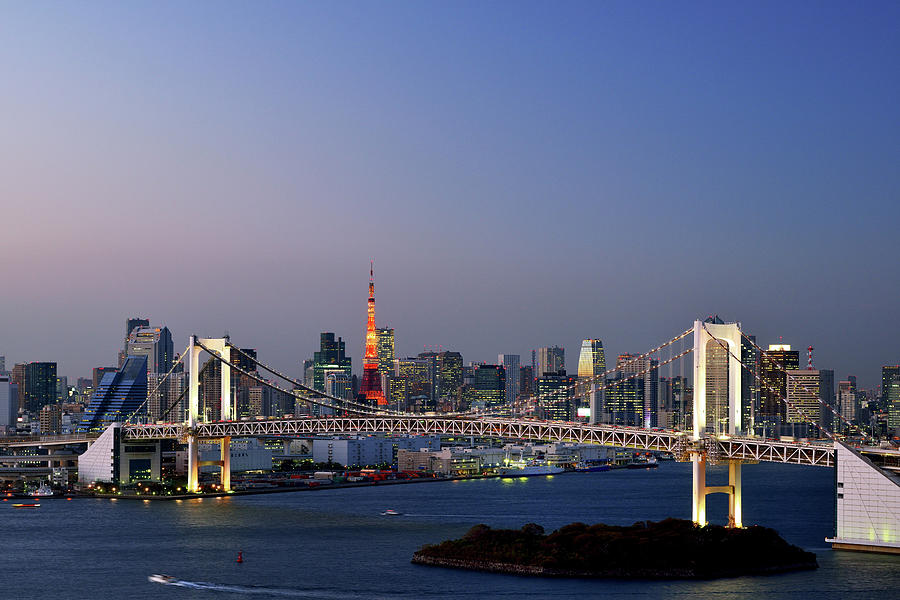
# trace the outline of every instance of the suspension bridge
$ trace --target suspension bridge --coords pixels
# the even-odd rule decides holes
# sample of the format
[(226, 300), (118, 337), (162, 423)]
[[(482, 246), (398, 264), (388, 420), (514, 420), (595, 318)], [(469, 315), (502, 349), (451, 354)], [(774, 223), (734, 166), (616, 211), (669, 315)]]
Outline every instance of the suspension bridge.
[[(758, 438), (745, 429), (741, 403), (742, 370), (751, 374), (759, 388), (781, 396), (779, 400), (803, 420), (818, 427), (821, 423), (807, 406), (796, 406), (770, 382), (762, 380), (755, 365), (741, 361), (741, 343), (748, 343), (762, 352), (752, 339), (742, 333), (739, 324), (696, 320), (692, 327), (647, 352), (629, 358), (632, 363), (645, 366), (615, 380), (605, 379), (622, 365), (571, 385), (565, 392), (586, 394), (596, 419), (606, 390), (693, 354), (692, 427), (687, 431), (610, 424), (544, 421), (532, 417), (545, 399), (538, 395), (505, 404), (452, 413), (429, 414), (407, 413), (390, 406), (334, 396), (311, 388), (234, 347), (228, 338), (201, 338), (193, 335), (181, 358), (189, 372), (186, 421), (166, 423), (138, 423), (142, 410), (135, 411), (125, 424), (116, 427), (123, 441), (178, 440), (187, 445), (189, 492), (200, 490), (199, 467), (218, 466), (223, 490), (230, 489), (230, 441), (232, 437), (292, 437), (347, 434), (423, 434), (548, 442), (573, 442), (670, 453), (678, 460), (692, 462), (692, 521), (706, 525), (706, 496), (719, 493), (728, 495), (728, 525), (740, 528), (743, 524), (741, 482), (741, 468), (744, 463), (771, 462), (798, 465), (835, 467), (839, 451), (859, 452), (840, 442), (843, 435), (819, 428), (828, 440), (784, 441)], [(232, 370), (262, 385), (333, 413), (329, 416), (256, 420), (237, 420), (232, 394)], [(200, 356), (204, 353), (220, 364), (220, 420), (209, 422), (200, 411)], [(706, 483), (707, 464), (728, 464), (728, 484), (712, 486)], [(199, 461), (199, 442), (219, 442), (219, 460)], [(821, 411), (830, 411), (846, 432), (855, 430), (833, 407), (819, 399)], [(263, 371), (294, 386), (288, 390), (260, 375)], [(799, 384), (809, 397), (818, 397), (818, 390), (810, 390)], [(718, 355), (718, 366), (709, 364), (709, 357)], [(788, 377), (793, 376), (781, 365), (776, 365)], [(162, 379), (147, 399), (164, 383)], [(723, 355), (728, 367), (722, 371)], [(727, 385), (720, 381), (727, 372)], [(693, 345), (685, 345), (692, 335)], [(900, 523), (892, 523), (896, 532)]]

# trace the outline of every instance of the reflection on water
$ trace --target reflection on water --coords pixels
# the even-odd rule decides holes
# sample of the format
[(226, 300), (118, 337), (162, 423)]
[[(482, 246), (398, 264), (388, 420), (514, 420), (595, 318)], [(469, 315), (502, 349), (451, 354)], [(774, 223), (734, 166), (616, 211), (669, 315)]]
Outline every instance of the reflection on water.
[[(830, 469), (763, 464), (744, 467), (744, 520), (773, 527), (792, 542), (818, 553), (821, 568), (814, 572), (702, 582), (647, 582), (539, 579), (423, 567), (410, 564), (411, 554), (422, 545), (460, 536), (476, 523), (517, 528), (527, 522), (538, 522), (549, 531), (574, 521), (629, 524), (635, 521), (690, 516), (690, 464), (665, 463), (655, 470), (627, 470), (514, 479), (444, 482), (250, 496), (236, 496), (181, 502), (144, 502), (95, 500), (47, 501), (39, 511), (16, 511), (0, 505), (0, 522), (6, 546), (0, 577), (0, 596), (20, 599), (79, 598), (239, 598), (247, 595), (322, 598), (492, 598), (524, 599), (606, 597), (620, 598), (684, 596), (808, 598), (893, 597), (900, 557), (832, 552), (822, 540), (833, 532), (833, 473)], [(728, 501), (723, 495), (708, 498), (710, 520), (724, 523)], [(149, 583), (150, 573), (169, 573), (184, 583), (177, 586)], [(728, 477), (724, 468), (710, 470), (710, 486)], [(386, 506), (398, 510), (403, 516), (381, 516)], [(234, 562), (238, 551), (243, 551), (243, 564)]]

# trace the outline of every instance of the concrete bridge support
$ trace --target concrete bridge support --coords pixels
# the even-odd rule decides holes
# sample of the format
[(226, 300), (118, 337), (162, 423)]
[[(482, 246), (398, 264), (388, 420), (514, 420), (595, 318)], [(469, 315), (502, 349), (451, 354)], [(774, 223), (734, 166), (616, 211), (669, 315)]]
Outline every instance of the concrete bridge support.
[(706, 514), (706, 498), (707, 494), (722, 493), (728, 494), (729, 500), (728, 527), (742, 527), (742, 516), (741, 461), (728, 461), (729, 471), (729, 485), (717, 486), (706, 486), (706, 457), (701, 453), (696, 453), (692, 456), (693, 470), (692, 519), (694, 523), (704, 527), (707, 523)]

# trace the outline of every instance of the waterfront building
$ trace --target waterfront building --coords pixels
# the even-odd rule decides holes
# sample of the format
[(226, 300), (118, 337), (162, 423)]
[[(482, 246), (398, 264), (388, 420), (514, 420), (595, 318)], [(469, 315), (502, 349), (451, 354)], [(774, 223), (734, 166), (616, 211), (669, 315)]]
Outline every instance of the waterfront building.
[(312, 449), (313, 461), (323, 463), (332, 462), (348, 467), (362, 468), (396, 464), (399, 451), (404, 450), (417, 451), (421, 449), (434, 450), (440, 449), (440, 436), (353, 436), (349, 437), (335, 437), (331, 439), (314, 439)]
[(369, 296), (367, 303), (367, 326), (363, 367), (363, 376), (360, 388), (360, 400), (374, 406), (383, 406), (388, 403), (381, 387), (381, 378), (379, 372), (379, 357), (377, 349), (377, 338), (375, 318), (374, 274), (373, 269), (373, 264), (370, 264)]
[(88, 433), (98, 432), (107, 428), (111, 423), (123, 421), (142, 406), (147, 398), (147, 356), (128, 357), (120, 370), (115, 373), (106, 374), (93, 394), (82, 419), (77, 428), (77, 432)]
[(398, 450), (397, 463), (399, 471), (430, 472), (444, 476), (468, 476), (480, 473), (482, 464), (480, 456), (460, 449), (450, 448), (445, 448), (441, 450), (433, 450), (423, 449), (416, 451), (403, 449)]
[(536, 370), (533, 376), (539, 377), (545, 374), (555, 374), (565, 370), (565, 355), (564, 348), (554, 346), (552, 347), (543, 347), (538, 350)]
[(513, 354), (500, 354), (498, 357), (498, 364), (504, 367), (505, 375), (505, 402), (510, 405), (514, 403), (518, 397), (520, 381), (516, 374), (518, 374), (520, 366), (520, 356)]
[(45, 405), (57, 403), (57, 364), (53, 362), (31, 362), (24, 365), (24, 410), (29, 412), (36, 413)]
[(503, 366), (497, 365), (480, 364), (475, 366), (474, 375), (474, 398), (479, 407), (488, 409), (494, 408), (503, 404), (505, 400), (506, 388), (506, 372)]
[(339, 337), (335, 341), (335, 334), (331, 332), (322, 332), (320, 336), (320, 350), (314, 353), (312, 365), (313, 371), (313, 388), (325, 392), (325, 380), (327, 372), (340, 372), (352, 376), (351, 358), (345, 355), (345, 342)]

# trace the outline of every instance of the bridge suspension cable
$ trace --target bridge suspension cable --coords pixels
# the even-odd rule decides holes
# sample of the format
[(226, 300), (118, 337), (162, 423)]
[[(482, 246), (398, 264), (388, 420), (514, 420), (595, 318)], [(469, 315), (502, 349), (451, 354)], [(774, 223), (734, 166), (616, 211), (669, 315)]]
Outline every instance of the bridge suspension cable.
[[(220, 356), (219, 354), (206, 348), (203, 344), (195, 339), (195, 344), (208, 353), (213, 357), (238, 372), (263, 385), (280, 392), (296, 398), (298, 397), (310, 403), (329, 409), (354, 413), (372, 416), (380, 415), (370, 407), (354, 403), (350, 403), (364, 408), (362, 409), (337, 406), (311, 398), (297, 394), (296, 391), (288, 391), (256, 375), (241, 368)], [(327, 400), (336, 400), (344, 402), (349, 402), (318, 392), (314, 392)]]
[(677, 360), (693, 350), (692, 348), (680, 353), (669, 360), (651, 367), (640, 372), (632, 373), (627, 377), (616, 380), (610, 384), (606, 384), (606, 377), (626, 367), (646, 358), (675, 343), (693, 333), (693, 329), (688, 329), (660, 345), (640, 355), (632, 357), (622, 365), (584, 379), (576, 380), (573, 384), (529, 397), (496, 407), (485, 411), (468, 413), (487, 416), (507, 412), (512, 408), (514, 412), (520, 412), (520, 407), (530, 403), (539, 404), (541, 400), (549, 398), (553, 395), (560, 394), (562, 389), (567, 393), (580, 387), (588, 390), (598, 379), (601, 384), (597, 387), (597, 391), (605, 390), (610, 387), (641, 376), (656, 368)]
[(236, 346), (231, 349), (241, 355), (263, 369), (287, 382), (294, 384), (298, 388), (322, 397), (351, 406), (355, 406), (365, 410), (371, 411), (375, 414), (405, 414), (387, 409), (379, 408), (330, 395), (310, 387), (288, 376), (261, 362), (257, 359), (243, 352)]
[[(851, 429), (855, 429), (860, 435), (868, 437), (866, 433), (857, 425), (849, 421), (829, 404), (823, 401), (820, 395), (816, 394), (815, 396), (820, 405), (824, 406), (836, 417)], [(776, 368), (784, 373), (787, 378), (797, 379), (795, 376), (790, 374), (783, 364), (776, 361), (772, 361)], [(761, 357), (765, 351), (760, 347), (748, 336), (742, 332), (741, 335), (759, 352)], [(812, 395), (812, 391), (801, 383), (797, 384), (807, 393)], [(792, 404), (785, 398), (778, 398), (789, 406)], [(779, 391), (771, 386), (766, 386), (769, 390), (777, 393)], [(792, 407), (799, 411), (801, 410), (796, 407)], [(759, 375), (754, 374), (759, 380)], [(837, 435), (844, 436), (838, 432)]]
[[(752, 374), (759, 385), (780, 396), (777, 389), (763, 381), (759, 375), (755, 370), (751, 369), (738, 357), (734, 353), (729, 346), (710, 332), (705, 323), (703, 323), (703, 327), (707, 334), (734, 359), (746, 370)], [(798, 412), (808, 423), (815, 426), (826, 435), (829, 439), (836, 440), (840, 434), (835, 434), (822, 427), (814, 420), (802, 409), (791, 402), (784, 397), (780, 397), (780, 401), (784, 402), (787, 406)], [(815, 394), (801, 383), (799, 386), (806, 392), (815, 397), (819, 403), (829, 408), (816, 393)], [(778, 368), (788, 377), (792, 377), (782, 365), (775, 363)], [(762, 352), (762, 349), (751, 340), (745, 334), (741, 333), (741, 335)], [(839, 415), (839, 414), (835, 413), (840, 418), (845, 421), (849, 425), (853, 426)]]
[(178, 365), (183, 362), (185, 356), (188, 351), (189, 347), (179, 356), (178, 360), (174, 361), (172, 366), (162, 379), (158, 382), (152, 392), (149, 393), (143, 403), (125, 419), (125, 423), (130, 423), (132, 418), (136, 415), (147, 405), (149, 401), (156, 393), (159, 389), (168, 379)]

